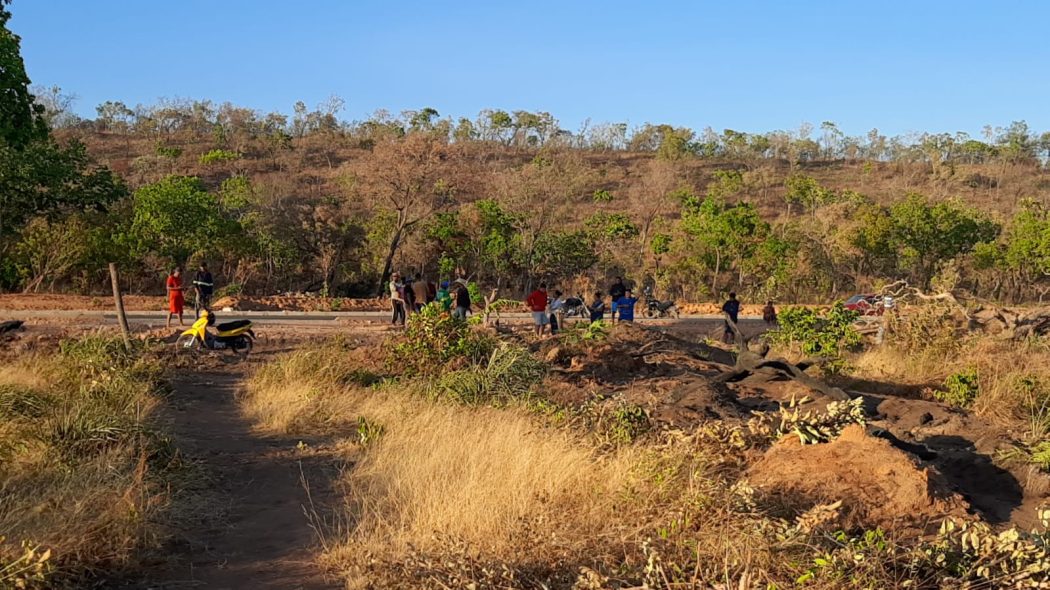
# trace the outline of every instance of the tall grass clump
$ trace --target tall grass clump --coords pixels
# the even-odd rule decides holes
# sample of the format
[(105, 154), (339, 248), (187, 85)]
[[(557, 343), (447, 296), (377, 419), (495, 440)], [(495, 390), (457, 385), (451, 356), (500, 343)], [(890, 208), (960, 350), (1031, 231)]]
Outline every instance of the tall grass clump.
[(356, 402), (347, 392), (357, 387), (368, 387), (380, 382), (382, 378), (376, 371), (365, 367), (353, 357), (354, 345), (342, 338), (332, 338), (287, 353), (257, 369), (249, 378), (242, 394), (242, 408), (258, 428), (277, 433), (296, 433), (306, 431), (322, 431), (345, 425), (356, 420), (352, 410)]
[(112, 572), (133, 563), (137, 551), (158, 542), (154, 518), (166, 502), (160, 479), (169, 459), (165, 443), (152, 429), (150, 421), (162, 388), (160, 368), (138, 350), (127, 352), (119, 340), (98, 336), (63, 342), (58, 353), (36, 354), (3, 364), (0, 375), (0, 503), (0, 587), (46, 587), (77, 586), (105, 571)]

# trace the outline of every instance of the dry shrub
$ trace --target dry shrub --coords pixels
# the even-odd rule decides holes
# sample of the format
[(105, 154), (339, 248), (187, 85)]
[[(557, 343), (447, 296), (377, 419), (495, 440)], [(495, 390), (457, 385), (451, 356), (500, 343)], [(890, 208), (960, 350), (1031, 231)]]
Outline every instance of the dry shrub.
[(248, 380), (242, 398), (242, 407), (250, 419), (261, 429), (281, 433), (325, 430), (347, 424), (346, 420), (355, 418), (353, 410), (356, 402), (344, 393), (348, 386), (369, 386), (381, 380), (378, 374), (362, 367), (362, 363), (353, 357), (353, 346), (345, 340), (334, 338), (310, 347), (299, 349), (259, 368)]

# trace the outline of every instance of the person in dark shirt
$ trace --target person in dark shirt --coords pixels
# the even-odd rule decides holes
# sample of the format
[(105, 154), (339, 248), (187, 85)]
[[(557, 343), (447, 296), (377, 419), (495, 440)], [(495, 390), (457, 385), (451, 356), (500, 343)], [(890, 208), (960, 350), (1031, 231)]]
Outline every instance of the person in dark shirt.
[(601, 291), (594, 293), (594, 299), (588, 307), (590, 314), (589, 318), (591, 322), (600, 321), (604, 318), (605, 305)]
[(456, 284), (455, 299), (455, 308), (453, 312), (453, 317), (465, 320), (471, 311), (471, 297), (465, 280), (461, 281), (457, 280)]
[(735, 333), (737, 329), (738, 318), (740, 307), (740, 303), (737, 299), (735, 292), (730, 292), (728, 300), (723, 305), (721, 309), (727, 318), (725, 322), (724, 331), (724, 341), (731, 344), (735, 339)]
[(214, 283), (212, 275), (208, 269), (206, 263), (202, 261), (194, 277), (193, 282), (196, 296), (195, 301), (195, 317), (199, 319), (201, 310), (211, 310), (211, 301), (214, 290)]
[(763, 319), (767, 325), (773, 325), (777, 324), (777, 313), (772, 300), (768, 301), (763, 309)]
[(627, 290), (622, 277), (617, 276), (614, 281), (609, 290), (611, 301), (611, 319), (614, 323), (617, 318), (618, 303), (620, 298), (624, 296)]

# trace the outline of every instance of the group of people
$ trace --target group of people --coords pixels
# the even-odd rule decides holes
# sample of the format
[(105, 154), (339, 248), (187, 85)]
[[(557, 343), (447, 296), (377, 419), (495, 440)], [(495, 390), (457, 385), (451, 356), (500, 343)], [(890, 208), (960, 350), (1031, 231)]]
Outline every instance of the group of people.
[[(169, 274), (166, 280), (166, 289), (168, 300), (168, 312), (166, 326), (170, 328), (173, 317), (177, 317), (179, 325), (183, 325), (183, 317), (185, 302), (185, 292), (187, 288), (183, 286), (183, 270), (181, 266), (176, 266)], [(211, 273), (208, 269), (206, 262), (202, 261), (192, 281), (192, 288), (195, 294), (194, 308), (195, 312), (195, 318), (199, 317), (201, 311), (206, 310), (211, 311), (211, 302), (214, 291), (214, 281)]]
[(452, 282), (444, 281), (439, 285), (423, 277), (421, 273), (416, 273), (414, 277), (404, 277), (398, 272), (393, 272), (389, 284), (389, 292), (391, 300), (392, 314), (391, 324), (404, 325), (409, 314), (420, 312), (426, 304), (437, 302), (443, 311), (448, 312), (460, 319), (466, 319), (471, 312), (472, 303), (466, 279), (461, 277)]
[[(561, 291), (555, 290), (552, 297), (548, 294), (547, 285), (542, 283), (528, 297), (525, 302), (531, 311), (536, 334), (541, 337), (549, 330), (551, 334), (557, 333), (561, 326), (562, 313), (568, 302)], [(616, 277), (609, 289), (610, 307), (610, 317), (612, 321), (633, 322), (635, 306), (639, 300), (633, 296), (633, 291), (624, 282), (623, 277)], [(586, 306), (590, 322), (603, 320), (606, 309), (605, 299), (602, 291), (596, 291), (592, 302)]]

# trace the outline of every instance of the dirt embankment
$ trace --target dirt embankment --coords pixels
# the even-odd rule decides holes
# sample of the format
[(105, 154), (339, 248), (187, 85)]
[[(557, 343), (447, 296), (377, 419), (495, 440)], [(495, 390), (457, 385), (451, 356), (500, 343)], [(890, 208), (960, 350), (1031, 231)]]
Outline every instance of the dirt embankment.
[(848, 522), (892, 528), (902, 523), (913, 524), (918, 521), (965, 515), (968, 505), (935, 468), (920, 465), (918, 459), (893, 446), (889, 441), (869, 435), (861, 425), (851, 425), (846, 428), (839, 437), (826, 444), (802, 445), (796, 436), (783, 437), (748, 470), (750, 481), (758, 489), (797, 509), (805, 509), (817, 504), (842, 501)]
[[(1050, 474), (1000, 460), (1017, 442), (1012, 434), (970, 412), (918, 397), (906, 387), (865, 391), (863, 382), (854, 383), (848, 394), (863, 399), (868, 426), (851, 426), (831, 443), (802, 446), (795, 434), (787, 434), (766, 451), (752, 451), (745, 460), (749, 467), (741, 476), (749, 479), (755, 488), (788, 509), (802, 511), (819, 504), (842, 500), (843, 525), (922, 527), (944, 516), (975, 515), (992, 524), (1012, 523), (1026, 529), (1036, 525), (1039, 506), (1050, 502)], [(690, 431), (712, 422), (741, 427), (757, 412), (776, 412), (780, 406), (809, 397), (803, 411), (821, 412), (832, 398), (801, 383), (775, 374), (759, 372), (734, 383), (722, 379), (735, 363), (735, 355), (726, 347), (635, 325), (625, 325), (612, 328), (604, 338), (576, 344), (554, 338), (535, 344), (536, 353), (553, 367), (544, 389), (551, 398), (563, 404), (580, 404), (596, 398), (640, 405), (659, 426)]]

